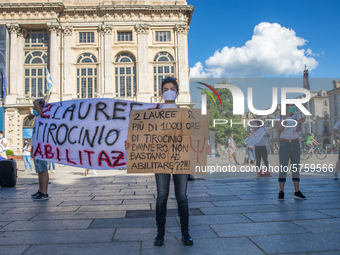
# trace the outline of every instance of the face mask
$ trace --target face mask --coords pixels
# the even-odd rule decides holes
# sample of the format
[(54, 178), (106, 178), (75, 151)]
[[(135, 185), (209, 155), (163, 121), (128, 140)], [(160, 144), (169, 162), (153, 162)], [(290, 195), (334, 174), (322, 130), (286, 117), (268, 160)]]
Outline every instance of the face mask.
[(3, 138), (3, 135), (0, 135), (0, 138)]
[(34, 116), (38, 116), (39, 114), (34, 108), (33, 111)]
[(291, 106), (289, 110), (288, 110), (292, 115), (296, 110), (296, 106)]
[(168, 90), (163, 93), (163, 97), (165, 101), (172, 101), (176, 100), (177, 96), (177, 93), (172, 90)]
[(25, 142), (24, 145), (25, 143), (25, 145), (29, 143)]

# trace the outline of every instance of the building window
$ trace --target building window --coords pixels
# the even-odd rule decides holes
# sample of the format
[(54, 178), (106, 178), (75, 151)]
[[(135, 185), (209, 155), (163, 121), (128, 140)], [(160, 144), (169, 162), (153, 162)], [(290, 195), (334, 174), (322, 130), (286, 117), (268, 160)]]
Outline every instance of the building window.
[(171, 40), (170, 31), (156, 31), (155, 36), (156, 34), (156, 41), (163, 42), (170, 42)]
[(132, 32), (118, 32), (117, 35), (118, 41), (132, 41)]
[(45, 96), (47, 89), (45, 68), (48, 67), (49, 60), (48, 56), (49, 38), (48, 33), (45, 31), (29, 30), (25, 38), (24, 55), (24, 85), (23, 83), (24, 88), (25, 96), (33, 98), (41, 97)]
[(336, 94), (334, 94), (334, 101), (336, 101)]
[(128, 53), (122, 53), (115, 58), (115, 93), (116, 97), (135, 97), (136, 95), (136, 75), (135, 60), (134, 56)]
[(77, 80), (77, 97), (80, 98), (93, 98), (98, 92), (98, 76), (97, 59), (93, 54), (87, 53), (83, 53), (78, 57), (77, 62), (77, 72), (76, 76)]
[(31, 30), (27, 32), (25, 39), (25, 47), (48, 47), (49, 45), (49, 37), (47, 32), (45, 31), (37, 31)]
[(158, 97), (159, 95), (160, 97), (161, 83), (162, 79), (166, 77), (173, 77), (174, 75), (174, 59), (171, 54), (170, 54), (166, 52), (160, 52), (155, 55), (153, 62), (154, 61), (153, 71), (154, 75), (154, 96)]
[(327, 100), (324, 101), (324, 106), (328, 106)]
[(324, 111), (324, 117), (328, 116), (328, 115), (327, 111)]
[(94, 43), (94, 32), (79, 32), (79, 43)]

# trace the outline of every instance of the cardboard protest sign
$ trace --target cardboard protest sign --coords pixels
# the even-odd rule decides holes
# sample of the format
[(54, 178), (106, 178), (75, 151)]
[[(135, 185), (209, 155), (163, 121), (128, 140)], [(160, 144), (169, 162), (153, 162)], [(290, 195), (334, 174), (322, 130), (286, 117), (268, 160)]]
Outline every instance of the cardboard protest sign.
[(255, 146), (255, 144), (259, 142), (267, 132), (266, 133), (266, 129), (262, 128), (257, 129), (250, 137), (249, 137), (244, 141), (247, 145), (251, 146)]
[(195, 166), (199, 165), (205, 167), (207, 162), (208, 144), (208, 131), (210, 118), (209, 114), (205, 115), (201, 115), (201, 111), (197, 109), (182, 109), (175, 108), (171, 109), (159, 109), (143, 111), (132, 111), (130, 117), (130, 122), (127, 140), (130, 144), (127, 154), (127, 173), (159, 173), (186, 174), (195, 173)]
[(94, 99), (83, 99), (66, 101), (55, 103), (45, 104), (42, 116), (37, 117), (35, 122), (32, 141), (33, 149), (33, 157), (57, 163), (78, 167), (93, 169), (114, 169), (126, 167), (126, 153), (124, 142), (127, 138), (127, 132), (129, 124), (129, 115), (132, 110), (156, 109), (160, 104), (150, 103), (143, 103), (134, 101), (99, 98)]

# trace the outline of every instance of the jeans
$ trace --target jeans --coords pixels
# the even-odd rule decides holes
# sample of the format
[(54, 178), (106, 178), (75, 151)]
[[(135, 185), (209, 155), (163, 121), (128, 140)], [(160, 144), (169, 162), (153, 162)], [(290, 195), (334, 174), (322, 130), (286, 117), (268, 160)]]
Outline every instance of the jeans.
[(34, 158), (34, 162), (36, 174), (37, 172), (38, 174), (44, 172), (48, 170), (47, 167), (47, 161), (39, 159)]
[(48, 168), (50, 171), (52, 167), (54, 171), (55, 169), (55, 163), (53, 162), (48, 162)]
[(31, 157), (30, 155), (23, 155), (23, 158), (25, 166), (25, 169), (27, 172), (28, 168), (28, 164), (29, 166), (31, 171), (33, 170), (32, 166)]
[(300, 155), (301, 154), (299, 141), (293, 142), (288, 142), (280, 140), (279, 154), (280, 164), (279, 182), (286, 182), (286, 176), (289, 169), (289, 159), (292, 166), (291, 169), (293, 182), (298, 182), (300, 181), (299, 177), (299, 173)]
[[(170, 178), (171, 174), (155, 174), (156, 183), (157, 187), (156, 213), (156, 222), (158, 226), (164, 226), (166, 222), (166, 218), (167, 202), (169, 194)], [(180, 218), (180, 222), (181, 226), (186, 226), (189, 222), (189, 216), (188, 203), (186, 194), (188, 179), (188, 174), (174, 174), (173, 178), (175, 189), (175, 193), (177, 201), (178, 207), (178, 213)]]
[(268, 155), (266, 146), (255, 146), (255, 150), (256, 164), (258, 170), (260, 169), (261, 163), (261, 158), (262, 158), (266, 167), (267, 167), (267, 171), (269, 171)]
[(247, 151), (248, 149), (248, 159), (249, 161), (253, 161), (253, 149), (249, 149), (248, 147)]

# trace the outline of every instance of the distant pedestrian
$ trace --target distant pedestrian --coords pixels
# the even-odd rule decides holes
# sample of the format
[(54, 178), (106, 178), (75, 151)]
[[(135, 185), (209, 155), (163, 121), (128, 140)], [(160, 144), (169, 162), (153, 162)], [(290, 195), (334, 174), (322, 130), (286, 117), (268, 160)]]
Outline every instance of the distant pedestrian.
[[(335, 143), (334, 147), (340, 146), (339, 145), (339, 139), (337, 137), (337, 133), (339, 133), (340, 131), (340, 121), (338, 121), (335, 125), (333, 130), (332, 133), (333, 140)], [(340, 167), (340, 148), (339, 150), (338, 159), (336, 163), (334, 174), (334, 180), (338, 180), (338, 174)]]
[(4, 137), (3, 131), (0, 130), (0, 156), (6, 159), (7, 159), (6, 152), (6, 151), (8, 148), (8, 140), (5, 138)]
[(31, 171), (33, 171), (31, 157), (31, 147), (28, 142), (28, 140), (25, 140), (24, 143), (24, 145), (22, 149), (23, 150), (22, 154), (25, 166), (25, 172), (29, 171), (28, 170), (28, 166), (29, 166)]
[(260, 176), (270, 176), (270, 174), (269, 172), (265, 175), (263, 173), (261, 170), (261, 159), (262, 159), (266, 167), (267, 171), (269, 171), (268, 153), (268, 139), (270, 136), (269, 132), (266, 127), (259, 127), (261, 126), (261, 121), (257, 121), (255, 125), (260, 126), (254, 129), (256, 130), (262, 129), (266, 132), (265, 133), (260, 141), (257, 142), (254, 147), (255, 155), (256, 167), (257, 171), (257, 175), (258, 177)]
[(227, 141), (229, 157), (229, 162), (232, 163), (232, 157), (236, 163), (237, 164), (239, 165), (240, 163), (237, 162), (236, 153), (235, 154), (236, 144), (233, 138), (234, 136), (232, 132), (229, 136), (229, 139)]
[(53, 173), (55, 173), (55, 163), (54, 162), (50, 162), (49, 160), (48, 165), (48, 169), (50, 172), (52, 168), (53, 169), (52, 172)]
[[(292, 179), (294, 183), (294, 187), (295, 191), (294, 196), (295, 199), (306, 199), (299, 189), (299, 181), (300, 183), (299, 172), (300, 156), (301, 154), (299, 138), (301, 131), (301, 124), (305, 121), (305, 117), (301, 117), (301, 115), (295, 113), (297, 107), (293, 104), (289, 104), (286, 108), (286, 115), (282, 116), (278, 115), (274, 118), (280, 120), (275, 122), (275, 126), (280, 138), (279, 151), (280, 170), (279, 175), (279, 184), (280, 190), (278, 198), (280, 200), (284, 200), (284, 188), (286, 180), (286, 176), (289, 168), (289, 162), (290, 160), (292, 175)], [(284, 126), (282, 125), (281, 121), (284, 121)]]

